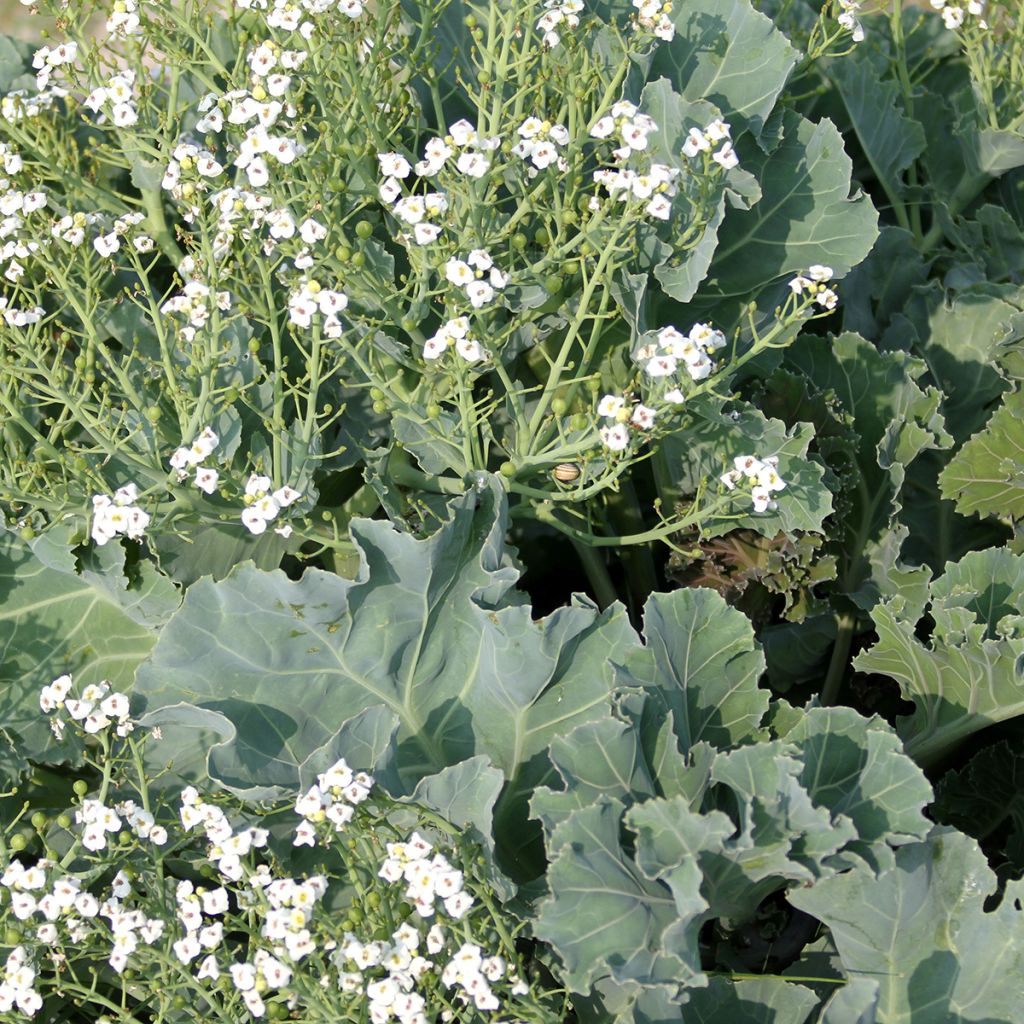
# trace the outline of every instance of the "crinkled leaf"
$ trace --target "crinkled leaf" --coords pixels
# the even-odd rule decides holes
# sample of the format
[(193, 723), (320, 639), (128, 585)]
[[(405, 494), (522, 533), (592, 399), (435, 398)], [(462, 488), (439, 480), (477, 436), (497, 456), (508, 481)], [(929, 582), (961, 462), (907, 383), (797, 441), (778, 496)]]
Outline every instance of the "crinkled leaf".
[[(410, 789), (421, 778), (477, 754), (487, 754), (512, 782), (503, 808), (520, 801), (552, 771), (545, 752), (552, 739), (578, 723), (607, 715), (612, 682), (611, 662), (621, 660), (637, 641), (620, 607), (600, 615), (589, 602), (579, 601), (536, 623), (513, 586), (519, 574), (505, 551), (506, 509), (504, 491), (493, 479), (483, 492), (472, 492), (451, 502), (451, 520), (427, 540), (418, 540), (381, 521), (353, 520), (350, 533), (362, 556), (355, 581), (309, 569), (298, 582), (242, 564), (222, 581), (201, 580), (190, 588), (180, 611), (169, 621), (151, 658), (139, 674), (138, 690), (151, 708), (185, 701), (225, 715), (235, 726), (233, 784), (293, 787), (298, 766), (352, 715), (381, 704), (400, 717), (398, 769)], [(522, 839), (522, 830), (511, 825), (501, 831), (511, 843)]]
[(898, 681), (904, 698), (915, 705), (914, 714), (899, 721), (898, 728), (908, 753), (921, 763), (930, 763), (980, 728), (1024, 714), (1024, 686), (1021, 682), (1021, 668), (1024, 663), (1024, 632), (1020, 611), (1024, 601), (1024, 558), (1004, 549), (994, 548), (966, 555), (959, 563), (950, 563), (945, 574), (931, 584), (930, 615), (935, 624), (928, 642), (918, 638), (918, 608), (908, 615), (898, 597), (883, 601), (871, 611), (879, 641), (853, 661), (857, 669), (887, 675)]
[(1021, 424), (1024, 419), (1024, 391), (1016, 391), (1006, 395), (1003, 403), (981, 432), (969, 439), (938, 477), (943, 497), (954, 500), (958, 511), (964, 514), (996, 515), (1017, 518), (1024, 517), (1024, 434)]
[(731, 469), (733, 457), (750, 454), (762, 457), (777, 455), (779, 475), (786, 481), (786, 489), (774, 495), (778, 508), (755, 514), (751, 509), (749, 495), (737, 494), (735, 501), (720, 515), (709, 514), (701, 523), (705, 536), (716, 536), (740, 528), (750, 529), (771, 538), (781, 531), (792, 534), (798, 531), (822, 532), (822, 522), (832, 511), (831, 495), (824, 484), (822, 465), (808, 457), (808, 447), (813, 439), (813, 430), (808, 424), (798, 423), (789, 429), (780, 420), (768, 419), (753, 405), (734, 402), (728, 410), (717, 398), (692, 402), (685, 428), (666, 437), (662, 444), (663, 458), (674, 474), (672, 493), (681, 499), (693, 495), (704, 480), (715, 482), (726, 469)]
[(867, 606), (890, 585), (886, 577), (875, 579), (871, 566), (878, 549), (890, 542), (907, 465), (928, 448), (946, 447), (951, 443), (938, 410), (942, 395), (934, 388), (923, 389), (915, 382), (925, 371), (925, 365), (900, 353), (882, 353), (858, 335), (846, 333), (832, 340), (804, 337), (787, 354), (787, 361), (806, 375), (816, 387), (833, 395), (853, 424), (858, 444), (855, 454), (858, 479), (846, 495), (846, 511), (834, 534), (841, 558), (840, 587), (847, 592), (865, 591), (859, 600)]
[(896, 866), (877, 877), (867, 870), (854, 870), (789, 893), (791, 904), (818, 918), (830, 928), (847, 973), (879, 984), (878, 1019), (886, 1024), (1002, 1024), (1018, 1017), (1020, 1004), (1019, 978), (1024, 976), (1024, 913), (1020, 908), (1024, 883), (1010, 882), (996, 911), (984, 911), (984, 898), (995, 890), (996, 880), (974, 840), (948, 829), (937, 829), (927, 841), (906, 846), (896, 852)]
[(551, 896), (542, 902), (533, 929), (538, 937), (552, 944), (564, 965), (564, 980), (573, 991), (586, 992), (600, 979), (607, 978), (615, 984), (675, 984), (701, 976), (694, 932), (688, 935), (685, 923), (704, 907), (696, 890), (697, 872), (691, 872), (692, 883), (688, 891), (679, 890), (674, 896), (663, 884), (646, 879), (623, 851), (620, 835), (622, 804), (602, 798), (595, 805), (574, 811), (556, 827), (548, 849), (552, 860), (547, 877)]
[(629, 651), (618, 674), (619, 682), (646, 690), (653, 702), (672, 714), (677, 737), (684, 753), (701, 741), (724, 749), (758, 735), (760, 723), (767, 709), (767, 692), (758, 689), (757, 682), (764, 667), (763, 658), (754, 641), (751, 626), (743, 614), (728, 607), (719, 595), (707, 589), (685, 589), (666, 594), (654, 593), (644, 607), (644, 647)]
[(887, 724), (877, 717), (868, 720), (849, 707), (818, 708), (804, 712), (793, 728), (783, 733), (785, 739), (799, 748), (802, 767), (799, 779), (816, 805), (827, 807), (836, 821), (847, 819), (856, 827), (857, 838), (847, 844), (844, 850), (858, 854), (877, 870), (892, 867), (892, 846), (924, 838), (931, 824), (922, 812), (932, 797), (931, 786), (918, 766), (903, 753), (900, 741)]

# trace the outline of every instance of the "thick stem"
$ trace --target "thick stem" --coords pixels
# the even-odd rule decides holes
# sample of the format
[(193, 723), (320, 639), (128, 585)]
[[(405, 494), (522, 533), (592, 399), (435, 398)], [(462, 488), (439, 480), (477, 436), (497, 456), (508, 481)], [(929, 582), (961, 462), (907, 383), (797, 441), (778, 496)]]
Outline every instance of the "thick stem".
[(837, 634), (820, 698), (823, 707), (835, 705), (849, 662), (849, 655), (857, 617), (851, 613), (842, 613), (836, 616)]

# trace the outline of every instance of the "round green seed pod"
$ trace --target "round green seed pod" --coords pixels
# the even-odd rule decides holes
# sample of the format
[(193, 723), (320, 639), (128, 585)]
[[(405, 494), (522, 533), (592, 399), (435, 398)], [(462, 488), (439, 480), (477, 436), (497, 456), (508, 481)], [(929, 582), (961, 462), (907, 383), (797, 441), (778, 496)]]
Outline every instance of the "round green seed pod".
[(356, 235), (361, 239), (365, 240), (370, 238), (373, 233), (373, 226), (371, 222), (367, 220), (360, 220), (355, 227)]

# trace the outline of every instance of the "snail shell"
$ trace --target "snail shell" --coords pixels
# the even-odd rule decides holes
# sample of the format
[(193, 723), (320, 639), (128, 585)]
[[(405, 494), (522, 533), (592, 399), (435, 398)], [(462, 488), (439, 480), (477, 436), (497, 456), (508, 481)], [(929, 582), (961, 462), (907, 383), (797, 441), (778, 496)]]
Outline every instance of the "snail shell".
[(563, 463), (556, 465), (552, 472), (555, 479), (559, 481), (568, 483), (577, 480), (580, 476), (580, 469), (578, 465), (571, 463)]

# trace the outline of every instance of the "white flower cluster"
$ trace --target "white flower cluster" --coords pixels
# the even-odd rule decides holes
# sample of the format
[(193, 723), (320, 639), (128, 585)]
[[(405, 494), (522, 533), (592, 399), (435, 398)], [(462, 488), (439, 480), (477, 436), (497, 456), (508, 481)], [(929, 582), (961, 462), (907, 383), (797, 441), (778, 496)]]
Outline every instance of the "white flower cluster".
[(493, 299), (496, 291), (504, 289), (510, 277), (495, 266), (490, 255), (483, 248), (470, 251), (465, 261), (457, 258), (449, 259), (445, 265), (445, 277), (451, 284), (463, 288), (466, 296), (473, 308), (480, 309)]
[(602, 140), (617, 135), (621, 143), (613, 152), (615, 160), (624, 161), (634, 152), (646, 150), (648, 142), (648, 135), (658, 130), (658, 126), (654, 120), (647, 115), (638, 113), (638, 108), (632, 103), (624, 100), (614, 104), (609, 114), (600, 118), (590, 130), (590, 136)]
[[(281, 510), (290, 506), (302, 496), (300, 492), (288, 486), (284, 486), (271, 492), (272, 482), (267, 476), (252, 473), (246, 483), (245, 490), (246, 507), (241, 514), (242, 524), (254, 535), (262, 534), (266, 530), (267, 524), (273, 521)], [(292, 534), (292, 527), (286, 524), (275, 529), (276, 533), (286, 538)]]
[[(63, 709), (73, 721), (81, 722), (81, 728), (88, 734), (96, 734), (116, 723), (116, 734), (122, 738), (134, 730), (134, 726), (129, 719), (129, 700), (124, 694), (110, 692), (110, 685), (107, 681), (86, 685), (79, 698), (68, 698), (72, 685), (72, 676), (64, 674), (42, 688), (39, 699), (40, 707), (45, 714), (52, 714)], [(58, 739), (63, 735), (64, 723), (58, 718), (51, 721), (51, 726)]]
[(0, 100), (0, 118), (15, 123), (25, 119), (34, 119), (44, 111), (51, 110), (58, 102), (67, 98), (69, 94), (67, 90), (55, 86), (47, 90), (30, 94), (26, 89), (10, 90)]
[(343, 327), (338, 315), (347, 308), (348, 298), (343, 292), (324, 288), (314, 279), (308, 279), (303, 282), (300, 288), (292, 292), (288, 301), (289, 316), (290, 322), (304, 329), (310, 328), (317, 313), (322, 314), (321, 331), (325, 337), (334, 339), (341, 336)]
[(139, 0), (119, 0), (113, 5), (105, 26), (107, 34), (117, 37), (125, 38), (140, 33)]
[(316, 24), (306, 18), (307, 14), (314, 17), (318, 17), (335, 10), (351, 20), (355, 20), (362, 15), (364, 8), (363, 0), (269, 0), (235, 0), (236, 7), (246, 9), (266, 11), (265, 18), (267, 26), (283, 31), (297, 32), (305, 39), (309, 39), (316, 29)]
[(67, 42), (54, 47), (45, 46), (36, 51), (33, 57), (32, 66), (36, 71), (36, 88), (41, 91), (46, 89), (53, 73), (56, 68), (72, 64), (76, 60), (78, 51), (78, 44), (74, 42)]
[(695, 127), (690, 129), (687, 139), (682, 148), (682, 154), (691, 160), (702, 153), (711, 152), (720, 142), (722, 146), (713, 152), (711, 158), (726, 171), (736, 167), (739, 161), (730, 139), (732, 126), (718, 118), (702, 130)]
[(293, 845), (316, 846), (316, 824), (328, 821), (335, 832), (340, 832), (351, 819), (356, 806), (366, 800), (374, 783), (373, 777), (363, 772), (353, 772), (342, 757), (325, 772), (318, 775), (316, 784), (299, 796), (295, 804), (295, 810), (304, 820), (296, 827)]
[(6, 959), (3, 972), (0, 976), (0, 1013), (10, 1013), (16, 1005), (19, 1012), (27, 1016), (34, 1016), (42, 1006), (42, 997), (33, 989), (36, 973), (29, 964), (27, 952), (24, 947), (19, 945), (14, 947)]
[(207, 425), (191, 443), (177, 448), (169, 459), (170, 466), (175, 471), (179, 483), (187, 478), (189, 468), (195, 467), (194, 485), (206, 494), (212, 494), (216, 488), (219, 480), (219, 473), (215, 469), (201, 465), (213, 452), (219, 444), (219, 436)]
[(607, 394), (600, 399), (597, 409), (598, 415), (605, 418), (606, 422), (599, 431), (602, 442), (607, 449), (617, 452), (625, 450), (629, 446), (630, 438), (630, 425), (636, 429), (649, 430), (655, 425), (656, 410), (638, 402), (630, 406), (625, 397)]
[(633, 0), (633, 5), (637, 10), (636, 21), (639, 26), (652, 32), (656, 37), (665, 41), (671, 41), (675, 34), (675, 26), (670, 17), (673, 7), (671, 0)]
[[(651, 378), (668, 378), (674, 376), (682, 364), (693, 381), (705, 380), (716, 367), (710, 354), (726, 346), (725, 334), (706, 323), (696, 323), (685, 336), (673, 326), (664, 327), (657, 332), (656, 341), (639, 349), (634, 357), (643, 367), (644, 373)], [(665, 396), (669, 401), (681, 402), (683, 398), (672, 393)]]
[(530, 178), (535, 177), (538, 172), (554, 164), (561, 173), (567, 171), (568, 166), (558, 149), (567, 145), (569, 141), (569, 134), (564, 125), (531, 116), (524, 120), (517, 130), (520, 140), (512, 149), (513, 154), (532, 164), (527, 170)]
[(497, 149), (501, 143), (498, 136), (485, 137), (480, 135), (468, 120), (461, 119), (448, 127), (448, 133), (444, 138), (436, 137), (429, 139), (424, 145), (424, 158), (416, 163), (414, 170), (420, 177), (429, 177), (437, 174), (445, 165), (448, 159), (457, 152), (456, 169), (459, 173), (475, 178), (481, 177), (489, 170), (491, 162), (487, 154)]
[[(444, 984), (450, 988), (457, 985), (459, 989), (458, 998), (464, 1003), (472, 1002), (477, 1010), (486, 1011), (499, 1009), (500, 1004), (490, 984), (499, 981), (505, 976), (508, 965), (502, 956), (485, 957), (481, 947), (473, 943), (464, 943), (444, 967), (441, 977)], [(509, 979), (512, 983), (512, 994), (525, 994), (529, 988), (517, 977), (510, 975)]]
[(400, 237), (407, 240), (411, 238), (417, 245), (427, 245), (439, 238), (442, 228), (425, 218), (440, 218), (448, 209), (447, 198), (441, 193), (427, 193), (422, 195), (410, 195), (397, 200), (392, 207), (392, 213), (402, 222), (412, 227), (412, 233), (402, 233)]
[(771, 495), (784, 489), (786, 484), (777, 472), (778, 456), (758, 457), (751, 455), (741, 455), (734, 458), (734, 467), (719, 478), (728, 491), (734, 490), (738, 483), (744, 482), (751, 487), (751, 498), (754, 511), (758, 513), (777, 507)]
[(862, 0), (838, 0), (840, 10), (837, 21), (841, 28), (851, 32), (852, 41), (856, 43), (863, 41), (865, 37), (864, 28), (859, 19)]
[(545, 13), (539, 18), (536, 24), (536, 29), (543, 33), (543, 43), (550, 48), (555, 48), (560, 44), (561, 40), (559, 29), (576, 29), (580, 23), (579, 14), (584, 8), (583, 0), (544, 0)]
[(828, 310), (834, 310), (838, 303), (838, 296), (834, 290), (826, 285), (834, 276), (833, 268), (822, 265), (813, 265), (808, 269), (807, 276), (797, 275), (790, 281), (788, 286), (795, 295), (802, 295), (806, 293), (811, 296), (817, 304)]
[(9, 306), (7, 297), (0, 295), (0, 310), (3, 314), (4, 322), (11, 327), (23, 327), (32, 325), (39, 322), (46, 314), (44, 307), (35, 307), (30, 310), (21, 310)]
[(983, 18), (985, 7), (985, 0), (969, 0), (965, 5), (961, 2), (949, 2), (949, 0), (929, 0), (932, 8), (940, 12), (946, 28), (952, 30), (962, 27), (966, 20), (968, 15), (978, 18), (978, 26), (983, 29), (988, 29), (988, 24)]
[(442, 900), (445, 912), (452, 918), (459, 919), (472, 907), (473, 899), (463, 888), (463, 873), (452, 866), (443, 854), (437, 853), (428, 858), (433, 846), (415, 831), (406, 842), (387, 844), (387, 856), (378, 872), (379, 876), (390, 882), (405, 881), (405, 897), (413, 906), (420, 917), (427, 918), (435, 914), (435, 900)]
[(444, 354), (449, 347), (454, 346), (458, 354), (467, 362), (472, 364), (490, 356), (478, 340), (470, 335), (470, 325), (467, 316), (460, 316), (448, 321), (432, 336), (424, 342), (423, 355), (426, 360), (435, 360)]
[(126, 910), (120, 901), (131, 893), (131, 886), (123, 872), (119, 872), (112, 884), (112, 898), (106, 901), (99, 907), (98, 916), (106, 918), (110, 926), (112, 950), (108, 958), (109, 965), (118, 973), (123, 972), (128, 965), (128, 957), (138, 949), (140, 941), (147, 945), (153, 945), (163, 936), (167, 923), (161, 919), (150, 919), (140, 910)]
[(112, 497), (107, 495), (96, 495), (92, 497), (93, 518), (91, 536), (98, 546), (102, 546), (119, 534), (123, 534), (130, 539), (136, 540), (142, 538), (151, 516), (135, 504), (138, 498), (137, 487), (133, 482), (118, 489)]
[(666, 221), (671, 217), (672, 199), (678, 191), (675, 182), (680, 170), (661, 163), (652, 163), (648, 173), (641, 173), (629, 168), (611, 169), (600, 169), (594, 172), (594, 181), (608, 190), (611, 197), (624, 202), (632, 198), (647, 202), (645, 209), (647, 215)]
[(178, 328), (178, 334), (186, 342), (193, 342), (197, 331), (205, 326), (210, 318), (214, 303), (220, 311), (229, 311), (232, 305), (230, 293), (226, 291), (212, 291), (210, 287), (199, 281), (189, 281), (178, 295), (173, 296), (160, 307), (160, 312), (165, 315), (182, 315), (188, 322)]
[(130, 127), (138, 123), (138, 115), (134, 102), (133, 89), (136, 77), (134, 70), (126, 69), (111, 77), (106, 86), (95, 89), (83, 100), (83, 104), (95, 113), (100, 114), (96, 122), (102, 124), (106, 121), (107, 113), (115, 127)]
[[(121, 249), (121, 240), (146, 219), (142, 212), (132, 212), (115, 220), (111, 231), (97, 236), (93, 239), (93, 248), (103, 258), (108, 258)], [(69, 242), (74, 245), (82, 243), (74, 241), (84, 232), (77, 218), (81, 215), (65, 216), (50, 229), (53, 236)], [(136, 252), (143, 254), (151, 252), (155, 247), (154, 241), (149, 235), (139, 234), (132, 239), (132, 244)]]
[(249, 828), (236, 833), (223, 810), (214, 804), (203, 801), (195, 787), (187, 786), (182, 790), (180, 816), (185, 831), (191, 831), (201, 825), (210, 845), (208, 856), (223, 876), (237, 882), (243, 875), (241, 858), (247, 855), (252, 849), (265, 847), (268, 836), (267, 829)]

